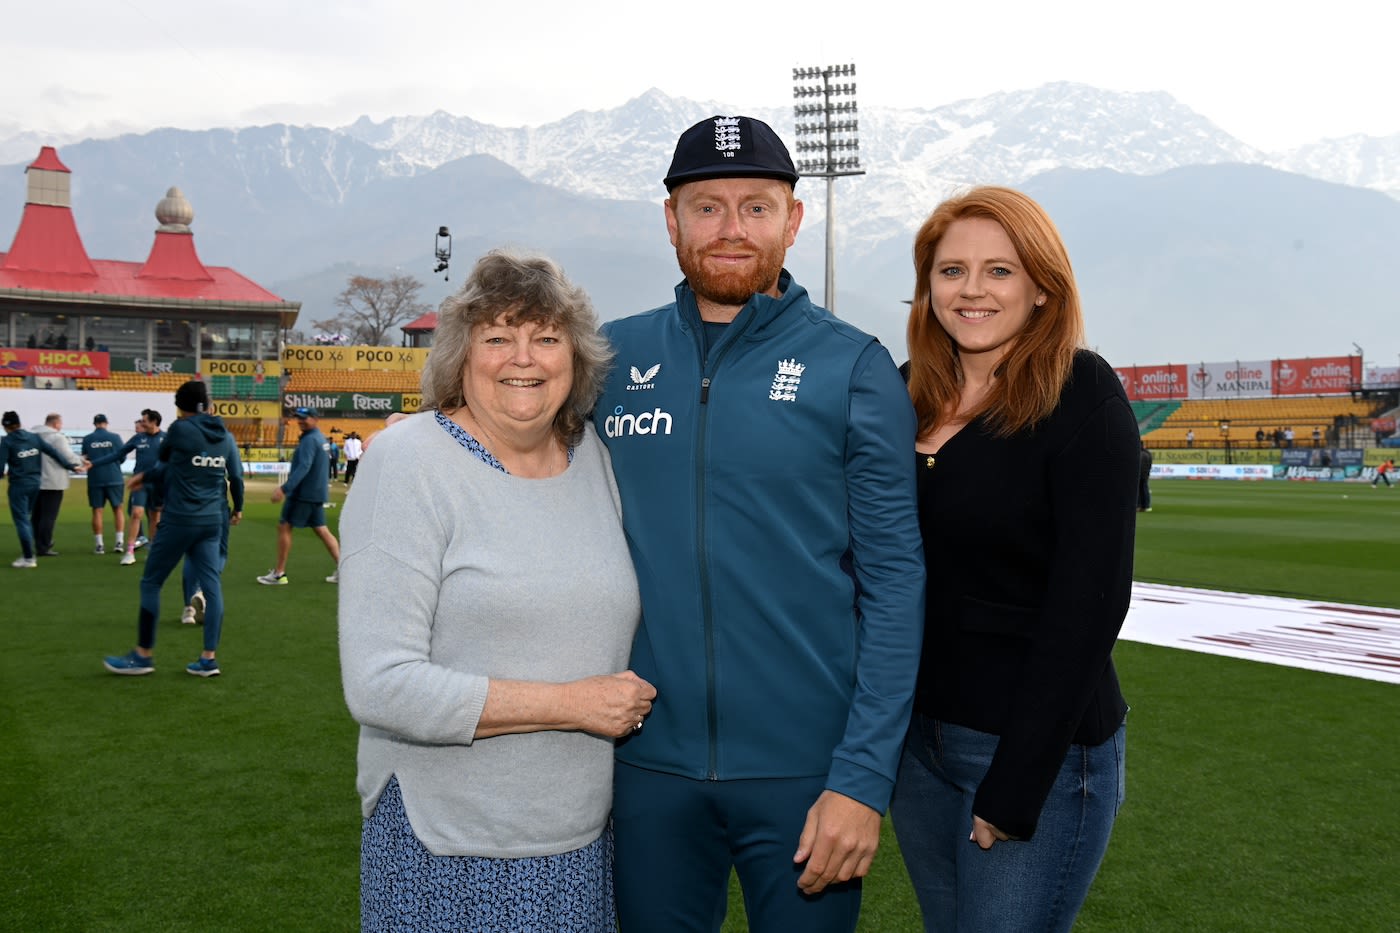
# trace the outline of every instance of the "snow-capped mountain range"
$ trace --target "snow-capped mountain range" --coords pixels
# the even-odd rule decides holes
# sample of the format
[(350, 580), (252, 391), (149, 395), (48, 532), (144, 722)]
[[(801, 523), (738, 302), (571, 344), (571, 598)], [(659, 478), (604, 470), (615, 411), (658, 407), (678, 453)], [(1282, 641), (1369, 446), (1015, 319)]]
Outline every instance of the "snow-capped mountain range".
[[(1066, 236), (1085, 294), (1091, 341), (1117, 363), (1336, 354), (1357, 343), (1393, 357), (1400, 340), (1390, 322), (1388, 283), (1356, 274), (1346, 294), (1307, 272), (1325, 255), (1356, 267), (1371, 249), (1386, 269), (1400, 242), (1400, 137), (1327, 139), (1281, 154), (1252, 149), (1164, 93), (1120, 93), (1069, 82), (920, 109), (860, 108), (861, 162), (866, 174), (836, 181), (837, 312), (879, 335), (899, 357), (911, 274), (910, 234), (938, 201), (959, 187), (985, 182), (1022, 187), (1045, 203)], [(679, 131), (708, 115), (746, 111), (731, 103), (678, 100), (653, 89), (615, 109), (578, 113), (538, 127), (497, 127), (445, 113), (356, 122), (339, 128), (277, 126), (205, 131), (164, 130), (62, 145), (59, 156), (74, 170), (74, 213), (92, 256), (137, 259), (150, 243), (153, 207), (168, 186), (179, 185), (195, 206), (197, 244), (206, 262), (232, 266), (304, 305), (302, 327), (332, 314), (330, 300), (350, 273), (403, 268), (428, 280), (431, 238), (440, 224), (453, 231), (455, 281), (479, 251), (507, 241), (548, 250), (591, 292), (605, 319), (663, 303), (678, 276), (660, 218), (661, 182)], [(826, 184), (810, 179), (797, 187), (808, 214), (788, 266), (821, 302)], [(26, 136), (1, 139), (0, 229), (17, 222), (24, 197), (20, 171), (46, 141)], [(793, 140), (791, 110), (747, 110)], [(1336, 302), (1338, 319), (1327, 325), (1317, 315), (1326, 302)], [(441, 298), (453, 285), (430, 279), (428, 298)]]
[[(1012, 186), (1053, 168), (1108, 169), (1145, 176), (1181, 166), (1229, 163), (1256, 164), (1347, 185), (1373, 188), (1400, 199), (1400, 135), (1383, 139), (1361, 136), (1319, 141), (1288, 152), (1266, 153), (1241, 143), (1165, 93), (1110, 92), (1077, 83), (1053, 83), (1031, 90), (1013, 91), (917, 111), (864, 106), (860, 112), (861, 157), (868, 176), (847, 182), (876, 189), (903, 187), (921, 203), (933, 203), (950, 188), (996, 179)], [(385, 152), (384, 171), (410, 175), (468, 155), (487, 154), (506, 162), (534, 181), (601, 198), (658, 200), (665, 195), (658, 182), (676, 140), (670, 126), (685, 127), (710, 114), (735, 112), (721, 103), (676, 100), (653, 88), (615, 111), (580, 112), (546, 126), (502, 129), (440, 111), (429, 115), (397, 117), (378, 122), (363, 118), (339, 131)], [(752, 112), (791, 141), (791, 110), (760, 110)], [(617, 161), (613, 153), (625, 146), (629, 158)]]

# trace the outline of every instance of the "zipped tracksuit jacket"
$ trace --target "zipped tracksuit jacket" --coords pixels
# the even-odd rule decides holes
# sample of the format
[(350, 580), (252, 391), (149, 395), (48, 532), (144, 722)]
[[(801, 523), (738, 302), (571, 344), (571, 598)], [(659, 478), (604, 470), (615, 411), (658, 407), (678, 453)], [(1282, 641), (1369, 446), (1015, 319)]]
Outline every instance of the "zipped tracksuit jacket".
[(33, 502), (40, 489), (43, 457), (47, 456), (70, 469), (78, 469), (82, 463), (71, 456), (65, 456), (33, 432), (19, 429), (0, 436), (0, 477), (9, 474), (8, 501), (24, 558), (34, 557), (34, 541), (32, 519)]
[(923, 628), (924, 571), (914, 475), (915, 416), (904, 384), (888, 352), (873, 338), (814, 305), (784, 269), (779, 282), (783, 297), (754, 296), (707, 353), (695, 296), (683, 281), (673, 304), (602, 326), (618, 357), (593, 417), (609, 449), (623, 504), (623, 518), (641, 590), (643, 618), (634, 642), (630, 666), (659, 690), (646, 726), (618, 748), (618, 759), (634, 766), (705, 780), (826, 776), (826, 787), (882, 811), (886, 810), (910, 714)]
[[(126, 457), (134, 452), (133, 474), (144, 474), (155, 468), (158, 462), (159, 450), (167, 435), (167, 431), (159, 431), (153, 435), (137, 431), (118, 449), (95, 459), (89, 458), (93, 468), (100, 468), (112, 464), (120, 465)], [(128, 497), (128, 513), (136, 506), (158, 510), (161, 504), (160, 487), (154, 484), (147, 487), (143, 483), (143, 488), (131, 492)], [(137, 529), (132, 527), (129, 538), (134, 539), (137, 535)]]
[(155, 434), (135, 433), (117, 450), (100, 456), (95, 459), (89, 458), (93, 467), (101, 467), (110, 464), (120, 464), (131, 453), (135, 453), (133, 473), (143, 473), (155, 467), (158, 460), (159, 449), (166, 436), (166, 431), (160, 431)]
[(329, 496), (329, 454), (330, 442), (318, 428), (310, 428), (302, 433), (290, 464), (288, 480), (281, 487), (288, 499), (319, 503), (325, 503)]
[[(120, 435), (107, 429), (98, 428), (82, 438), (81, 452), (93, 465), (88, 474), (88, 487), (105, 486), (124, 486), (124, 479), (118, 462), (105, 459), (123, 446)], [(99, 458), (104, 462), (99, 465)]]

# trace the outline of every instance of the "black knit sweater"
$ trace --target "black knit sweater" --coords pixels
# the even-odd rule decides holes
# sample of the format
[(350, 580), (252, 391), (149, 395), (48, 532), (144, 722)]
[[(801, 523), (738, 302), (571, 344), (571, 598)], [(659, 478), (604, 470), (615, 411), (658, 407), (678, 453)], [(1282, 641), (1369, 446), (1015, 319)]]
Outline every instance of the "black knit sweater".
[(1080, 350), (1056, 411), (1035, 427), (1006, 438), (995, 437), (976, 419), (947, 441), (934, 457), (918, 454), (920, 522), (928, 571), (926, 625), (915, 710), (921, 714), (1000, 736), (999, 748), (974, 800), (974, 813), (1016, 838), (1028, 838), (1071, 743), (1100, 744), (1122, 723), (1126, 710), (1110, 654), (1130, 602), (1140, 441), (1136, 422), (1118, 377), (1098, 355)]

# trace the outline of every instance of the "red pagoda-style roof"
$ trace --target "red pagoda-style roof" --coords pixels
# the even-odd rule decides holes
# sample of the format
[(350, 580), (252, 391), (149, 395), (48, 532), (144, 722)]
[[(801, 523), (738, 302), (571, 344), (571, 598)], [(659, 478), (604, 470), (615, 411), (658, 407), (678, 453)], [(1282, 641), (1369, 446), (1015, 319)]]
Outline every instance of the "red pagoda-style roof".
[(60, 172), (72, 174), (70, 170), (60, 160), (54, 147), (50, 146), (42, 146), (38, 158), (27, 168)]
[(142, 273), (148, 267), (142, 263), (107, 260), (92, 261), (93, 274), (77, 275), (54, 271), (15, 271), (2, 267), (8, 256), (0, 253), (0, 290), (28, 290), (47, 293), (63, 293), (55, 296), (76, 299), (107, 297), (133, 299), (170, 299), (224, 302), (285, 304), (284, 300), (229, 267), (206, 267), (207, 277), (202, 279), (163, 277)]
[(41, 272), (72, 277), (93, 277), (95, 271), (81, 240), (70, 208), (43, 204), (30, 203), (25, 206), (21, 221), (10, 251), (0, 256), (0, 282), (4, 282), (10, 273)]
[(148, 258), (142, 262), (90, 259), (77, 230), (68, 198), (68, 170), (52, 147), (45, 146), (26, 172), (38, 173), (30, 176), (30, 193), (10, 250), (0, 254), (0, 297), (83, 303), (158, 304), (170, 301), (249, 305), (273, 305), (267, 309), (295, 313), (297, 303), (286, 301), (232, 269), (205, 266), (198, 257), (189, 225), (194, 213), (182, 194), (173, 187), (157, 206), (156, 216), (160, 223)]

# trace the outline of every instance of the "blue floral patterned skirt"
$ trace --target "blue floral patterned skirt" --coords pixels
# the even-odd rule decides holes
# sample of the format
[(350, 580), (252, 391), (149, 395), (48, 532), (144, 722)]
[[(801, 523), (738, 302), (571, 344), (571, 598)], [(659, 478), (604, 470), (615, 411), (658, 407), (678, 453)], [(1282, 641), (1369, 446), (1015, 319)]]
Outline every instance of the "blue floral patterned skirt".
[(613, 848), (611, 828), (587, 847), (553, 856), (514, 858), (432, 855), (414, 835), (405, 811), (397, 779), (392, 778), (363, 827), (361, 857), (361, 922), (364, 933), (383, 931), (469, 931), (473, 933), (613, 933), (616, 927), (613, 897)]

